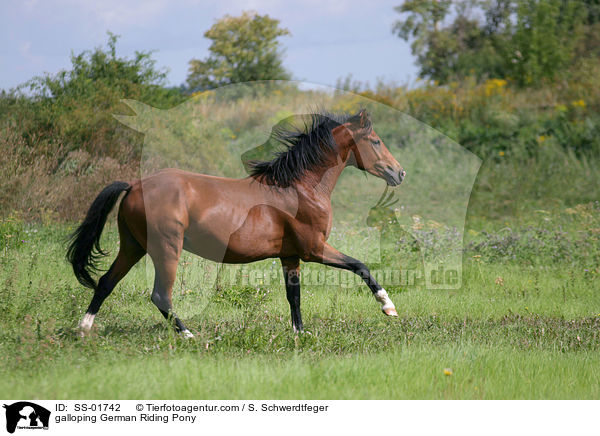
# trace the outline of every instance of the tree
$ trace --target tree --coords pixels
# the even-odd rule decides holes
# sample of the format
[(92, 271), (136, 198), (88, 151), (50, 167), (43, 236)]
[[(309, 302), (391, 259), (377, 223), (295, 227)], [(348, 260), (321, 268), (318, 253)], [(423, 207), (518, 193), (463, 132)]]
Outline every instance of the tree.
[(157, 69), (150, 52), (135, 52), (133, 58), (122, 57), (117, 54), (117, 44), (118, 36), (108, 32), (107, 48), (101, 47), (71, 55), (71, 68), (54, 74), (47, 73), (43, 76), (34, 78), (17, 88), (18, 99), (6, 116), (11, 118), (20, 125), (26, 136), (39, 137), (59, 138), (74, 149), (86, 144), (93, 152), (118, 155), (123, 136), (119, 124), (111, 115), (123, 108), (120, 100), (125, 98), (140, 100), (150, 105), (169, 107), (180, 102), (183, 96), (178, 90), (166, 88), (166, 71)]
[(227, 15), (219, 20), (203, 35), (212, 41), (209, 48), (210, 54), (205, 60), (192, 59), (189, 64), (189, 74), (187, 80), (188, 88), (192, 91), (202, 90), (222, 86), (227, 84), (261, 80), (289, 79), (290, 75), (282, 65), (282, 52), (278, 38), (291, 34), (287, 29), (279, 27), (279, 20), (271, 18), (267, 15), (259, 15), (254, 12), (244, 12), (240, 17), (234, 17)]
[(599, 0), (456, 0), (410, 0), (395, 8), (403, 17), (394, 24), (393, 32), (406, 41), (412, 41), (411, 49), (420, 67), (420, 75), (445, 83), (452, 79), (473, 76), (480, 80), (490, 78), (509, 78), (523, 86), (558, 79), (570, 66), (578, 51), (592, 52), (588, 45), (583, 44), (585, 34), (593, 34), (594, 24), (600, 15)]
[[(144, 97), (149, 98), (161, 91), (165, 84), (167, 72), (163, 70), (157, 70), (150, 52), (140, 52), (136, 51), (133, 59), (117, 57), (116, 46), (119, 36), (107, 31), (108, 35), (107, 50), (97, 46), (93, 51), (87, 50), (77, 55), (71, 54), (71, 60), (72, 66), (70, 70), (63, 70), (54, 75), (50, 74), (34, 78), (20, 87), (29, 88), (36, 95), (65, 103), (65, 99), (93, 100), (98, 98), (106, 88), (117, 94), (114, 99), (137, 97)], [(100, 103), (96, 99), (94, 104)]]
[(511, 39), (512, 53), (510, 61), (507, 65), (507, 75), (521, 85), (528, 85), (545, 80), (552, 81), (567, 71), (573, 59), (574, 50), (580, 41), (586, 16), (581, 1), (555, 0), (521, 0), (517, 8), (517, 21), (515, 31)]
[(584, 28), (584, 37), (582, 37), (579, 47), (577, 47), (577, 57), (591, 57), (600, 58), (600, 0), (582, 0), (585, 4), (587, 12), (587, 17)]
[(411, 50), (421, 68), (420, 75), (424, 77), (430, 77), (436, 80), (447, 79), (448, 72), (447, 64), (449, 57), (445, 54), (455, 50), (449, 46), (453, 44), (439, 28), (444, 21), (451, 7), (451, 0), (408, 0), (394, 9), (407, 18), (396, 21), (393, 26), (393, 32), (406, 41), (412, 40)]

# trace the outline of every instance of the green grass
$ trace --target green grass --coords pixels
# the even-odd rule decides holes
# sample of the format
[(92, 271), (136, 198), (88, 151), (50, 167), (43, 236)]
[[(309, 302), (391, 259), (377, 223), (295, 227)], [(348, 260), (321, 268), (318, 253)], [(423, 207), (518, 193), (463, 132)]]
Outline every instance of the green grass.
[[(517, 399), (597, 399), (600, 395), (598, 354), (593, 352), (560, 353), (544, 350), (535, 352), (463, 342), (433, 346), (397, 346), (386, 351), (372, 354), (348, 354), (316, 358), (303, 355), (301, 339), (296, 353), (279, 356), (229, 356), (219, 353), (196, 354), (180, 350), (176, 344), (172, 351), (146, 357), (124, 358), (113, 352), (94, 360), (62, 359), (50, 368), (40, 368), (1, 386), (5, 397), (76, 399), (90, 398), (103, 399), (119, 398), (124, 399), (148, 398), (167, 399), (269, 399), (489, 399), (494, 398)], [(444, 369), (452, 369), (452, 375), (444, 375)]]
[[(222, 285), (217, 291), (203, 273), (216, 265), (184, 257), (174, 290), (174, 308), (197, 337), (187, 341), (175, 335), (149, 300), (149, 286), (144, 262), (137, 265), (103, 305), (91, 336), (80, 340), (75, 327), (91, 299), (91, 291), (80, 288), (64, 259), (65, 226), (34, 227), (5, 220), (0, 265), (0, 390), (6, 398), (328, 398), (332, 399), (405, 398), (495, 398), (600, 398), (600, 285), (597, 272), (584, 265), (540, 259), (528, 265), (466, 253), (462, 289), (454, 291), (430, 291), (419, 286), (389, 288), (400, 315), (398, 319), (384, 318), (366, 286), (304, 286), (302, 303), (306, 333), (295, 337), (290, 328), (289, 309), (281, 282), (258, 286)], [(103, 246), (116, 248), (116, 229), (109, 225)], [(280, 265), (265, 261), (257, 265), (278, 275)], [(446, 368), (452, 369), (452, 375), (443, 375)]]

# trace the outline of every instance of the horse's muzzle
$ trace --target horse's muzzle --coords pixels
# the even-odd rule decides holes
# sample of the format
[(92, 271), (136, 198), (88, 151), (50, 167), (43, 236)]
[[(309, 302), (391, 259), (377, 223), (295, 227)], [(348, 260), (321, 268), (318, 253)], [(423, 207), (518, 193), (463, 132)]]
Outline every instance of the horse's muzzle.
[(400, 171), (393, 170), (390, 166), (383, 173), (386, 181), (389, 186), (396, 186), (401, 184), (404, 179), (406, 175), (406, 171), (404, 169), (400, 169)]

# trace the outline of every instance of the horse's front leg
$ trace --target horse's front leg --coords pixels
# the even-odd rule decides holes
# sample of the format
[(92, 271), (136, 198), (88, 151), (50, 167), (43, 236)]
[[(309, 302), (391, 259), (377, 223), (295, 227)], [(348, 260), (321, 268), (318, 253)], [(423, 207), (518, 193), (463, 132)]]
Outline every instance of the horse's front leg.
[(298, 257), (290, 257), (286, 258), (281, 258), (286, 289), (287, 299), (290, 305), (292, 324), (294, 332), (303, 332), (303, 327), (300, 309), (300, 262)]
[(325, 242), (317, 249), (313, 251), (308, 260), (312, 262), (316, 262), (335, 267), (351, 271), (360, 276), (365, 282), (372, 292), (376, 300), (381, 304), (381, 309), (385, 315), (397, 317), (398, 315), (394, 304), (389, 297), (385, 289), (379, 285), (370, 272), (367, 266), (358, 260), (344, 254), (340, 252)]

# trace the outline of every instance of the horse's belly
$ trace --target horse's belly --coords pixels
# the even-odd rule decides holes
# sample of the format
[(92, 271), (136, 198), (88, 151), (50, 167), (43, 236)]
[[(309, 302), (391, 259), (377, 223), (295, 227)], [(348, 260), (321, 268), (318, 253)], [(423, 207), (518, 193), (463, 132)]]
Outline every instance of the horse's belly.
[(191, 223), (184, 237), (184, 249), (208, 259), (219, 262), (230, 263), (245, 263), (272, 257), (279, 257), (285, 254), (287, 246), (282, 218), (276, 209), (266, 205), (262, 205), (251, 208), (243, 220), (230, 220), (228, 216), (212, 216), (199, 222)]
[(212, 261), (224, 263), (247, 263), (271, 257), (278, 257), (281, 251), (279, 248), (281, 244), (271, 238), (267, 238), (260, 243), (249, 241), (245, 243), (241, 240), (233, 238), (225, 244), (213, 235), (202, 235), (204, 236), (194, 238), (184, 237), (184, 241), (183, 248), (187, 251)]
[(184, 236), (183, 249), (202, 257), (217, 262), (223, 262), (226, 253), (227, 243), (225, 243), (213, 234), (191, 235), (188, 231)]

